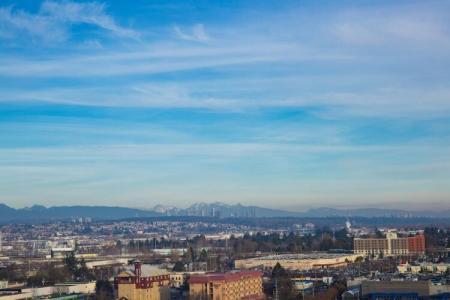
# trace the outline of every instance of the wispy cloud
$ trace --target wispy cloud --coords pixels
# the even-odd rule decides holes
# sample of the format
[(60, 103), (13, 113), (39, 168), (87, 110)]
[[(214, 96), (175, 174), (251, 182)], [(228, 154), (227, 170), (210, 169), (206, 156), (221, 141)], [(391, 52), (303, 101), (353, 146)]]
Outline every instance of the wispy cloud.
[(58, 3), (60, 2), (45, 1), (41, 7), (41, 15), (57, 20), (64, 23), (83, 23), (97, 26), (101, 28), (109, 31), (119, 36), (137, 38), (139, 33), (123, 27), (117, 24), (111, 16), (106, 13), (105, 6), (106, 5), (95, 2), (87, 3), (65, 2)]
[[(144, 45), (149, 49), (147, 52), (119, 49), (106, 53), (96, 53), (85, 55), (61, 58), (61, 57), (46, 60), (40, 59), (40, 61), (23, 59), (7, 60), (1, 58), (0, 75), (17, 76), (36, 76), (51, 77), (55, 76), (72, 77), (101, 76), (118, 76), (140, 74), (153, 74), (218, 67), (223, 67), (237, 65), (249, 65), (257, 63), (269, 63), (277, 61), (292, 61), (346, 59), (335, 55), (331, 57), (327, 55), (323, 56), (303, 52), (297, 46), (290, 44), (280, 44), (260, 43), (258, 48), (241, 45), (230, 45), (226, 47), (219, 45), (206, 46), (198, 48), (194, 47), (182, 47), (176, 44), (162, 46), (150, 44)], [(175, 51), (170, 47), (178, 47)]]
[[(55, 103), (101, 106), (181, 107), (236, 110), (250, 108), (273, 107), (289, 107), (318, 108), (326, 114), (369, 116), (409, 116), (418, 117), (441, 116), (449, 113), (448, 88), (444, 85), (434, 84), (429, 78), (446, 77), (444, 67), (450, 58), (445, 51), (440, 52), (440, 65), (425, 63), (425, 58), (431, 58), (446, 43), (449, 29), (439, 13), (393, 6), (374, 10), (359, 8), (352, 11), (340, 10), (318, 15), (322, 23), (316, 37), (307, 34), (313, 29), (313, 23), (304, 22), (300, 31), (298, 16), (280, 16), (247, 26), (250, 21), (223, 27), (223, 31), (207, 26), (218, 35), (210, 40), (203, 24), (184, 27), (167, 25), (175, 34), (178, 40), (161, 35), (154, 41), (145, 40), (125, 45), (111, 45), (85, 41), (88, 50), (81, 54), (40, 56), (39, 58), (14, 56), (0, 58), (0, 76), (22, 80), (46, 80), (54, 78), (68, 78), (85, 83), (74, 86), (43, 87), (14, 90), (10, 88), (1, 91), (0, 101), (43, 101)], [(42, 4), (38, 13), (34, 15), (10, 8), (2, 9), (8, 23), (13, 24), (22, 18), (23, 27), (44, 35), (53, 23), (64, 24), (88, 23), (120, 36), (133, 36), (134, 32), (120, 26), (108, 15), (103, 4), (46, 1)], [(166, 74), (181, 76), (175, 80), (147, 81), (141, 77), (152, 77)], [(206, 71), (218, 72), (218, 77), (205, 79), (202, 74)], [(201, 78), (194, 84), (182, 76), (190, 71), (193, 78)], [(430, 48), (404, 55), (413, 46)], [(253, 85), (255, 75), (266, 80)], [(112, 86), (104, 82), (113, 77), (117, 80)], [(383, 45), (381, 54), (375, 49), (374, 45)], [(424, 70), (429, 73), (423, 79), (418, 78)], [(216, 80), (214, 86), (206, 87), (212, 78)], [(302, 74), (297, 80), (291, 80), (293, 74)], [(63, 36), (68, 33), (63, 30), (55, 35)], [(89, 81), (103, 84), (84, 84)], [(272, 28), (268, 33), (263, 30), (268, 27)], [(185, 40), (202, 43), (184, 43)], [(130, 80), (131, 76), (140, 80)]]
[(381, 9), (363, 9), (346, 11), (337, 15), (333, 25), (334, 31), (337, 37), (343, 41), (355, 45), (359, 45), (397, 47), (403, 48), (413, 45), (420, 47), (450, 47), (450, 33), (448, 29), (449, 25), (447, 16), (441, 12), (430, 10), (430, 7), (419, 5), (412, 5), (412, 7), (404, 6), (401, 12), (396, 8), (390, 10), (385, 8)]
[[(115, 86), (91, 87), (81, 89), (70, 87), (64, 87), (41, 89), (30, 89), (25, 91), (18, 89), (0, 90), (0, 102), (21, 101), (27, 102), (38, 101), (52, 103), (108, 107), (184, 108), (230, 111), (234, 112), (266, 108), (301, 108), (312, 111), (324, 118), (338, 118), (355, 116), (391, 118), (399, 117), (415, 119), (426, 119), (450, 115), (450, 90), (446, 88), (409, 88), (401, 87), (372, 89), (368, 91), (354, 91), (350, 90), (338, 92), (327, 91), (313, 92), (306, 93), (298, 86), (302, 79), (293, 80), (285, 85), (259, 88), (266, 93), (256, 94), (252, 82), (245, 79), (217, 81), (210, 84), (199, 82), (192, 82), (168, 83), (164, 82), (132, 83), (122, 83)], [(227, 91), (229, 89), (234, 89), (235, 94)], [(272, 82), (277, 82), (276, 78), (272, 78)], [(218, 84), (223, 88), (217, 88)], [(282, 77), (278, 81), (283, 81)]]
[[(334, 163), (342, 163), (339, 167), (358, 167), (354, 169), (359, 174), (369, 171), (360, 169), (362, 162), (368, 165), (372, 163), (365, 155), (370, 154), (375, 156), (381, 154), (388, 154), (396, 157), (402, 156), (407, 152), (414, 157), (419, 157), (425, 153), (432, 153), (435, 157), (448, 157), (448, 147), (418, 143), (411, 145), (355, 145), (346, 143), (334, 145), (310, 144), (268, 143), (181, 143), (125, 144), (117, 144), (103, 145), (93, 144), (86, 146), (54, 147), (0, 148), (0, 165), (11, 165), (35, 162), (39, 164), (54, 163), (82, 163), (89, 164), (95, 161), (107, 162), (118, 159), (118, 163), (126, 161), (157, 161), (162, 158), (171, 158), (179, 156), (204, 158), (208, 157), (245, 158), (257, 155), (288, 158), (288, 155), (296, 155), (298, 159), (303, 155), (309, 155), (308, 159), (312, 159), (311, 155), (318, 159), (324, 155), (330, 155), (343, 154), (342, 159)], [(395, 166), (385, 166), (386, 169), (391, 169)], [(406, 161), (398, 161), (399, 166)], [(348, 163), (356, 161), (355, 166)], [(379, 160), (386, 159), (380, 155)], [(420, 165), (420, 160), (416, 163)]]
[(15, 10), (11, 7), (0, 8), (0, 37), (13, 39), (17, 37), (17, 35), (24, 34), (28, 35), (32, 37), (48, 41), (50, 40), (55, 41), (59, 41), (65, 39), (67, 35), (65, 25), (57, 23), (53, 18), (37, 14), (30, 14), (22, 10)]
[(132, 38), (136, 38), (140, 35), (132, 30), (118, 25), (111, 16), (106, 13), (105, 5), (95, 2), (80, 3), (67, 1), (60, 2), (47, 1), (43, 2), (38, 12), (34, 14), (20, 9), (15, 9), (12, 6), (0, 8), (0, 34), (5, 38), (16, 38), (18, 35), (25, 34), (37, 39), (48, 41), (61, 41), (67, 39), (70, 35), (69, 29), (71, 25), (82, 24), (89, 24), (110, 32), (116, 36)]
[(178, 26), (174, 26), (173, 29), (177, 37), (183, 40), (191, 41), (204, 42), (208, 40), (209, 36), (207, 35), (203, 24), (196, 24), (189, 30), (183, 30)]

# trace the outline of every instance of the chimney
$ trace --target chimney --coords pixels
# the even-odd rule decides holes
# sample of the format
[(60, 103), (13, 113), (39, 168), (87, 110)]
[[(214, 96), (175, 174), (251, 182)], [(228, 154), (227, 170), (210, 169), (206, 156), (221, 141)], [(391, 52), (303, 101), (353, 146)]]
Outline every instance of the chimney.
[(135, 274), (138, 280), (140, 279), (141, 275), (141, 262), (139, 261), (135, 261), (134, 264), (135, 270)]

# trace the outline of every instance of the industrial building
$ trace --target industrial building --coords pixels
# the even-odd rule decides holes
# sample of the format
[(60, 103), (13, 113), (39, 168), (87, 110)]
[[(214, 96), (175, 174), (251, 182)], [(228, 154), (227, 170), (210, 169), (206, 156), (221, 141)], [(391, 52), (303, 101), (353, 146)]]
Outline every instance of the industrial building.
[(349, 262), (353, 262), (361, 255), (351, 254), (330, 253), (318, 252), (314, 252), (307, 254), (298, 254), (274, 255), (238, 260), (235, 261), (236, 268), (241, 269), (261, 268), (266, 269), (273, 268), (278, 262), (284, 269), (297, 270), (308, 270), (318, 268), (326, 268), (346, 266)]
[[(0, 292), (0, 300), (13, 300), (38, 299), (48, 299), (56, 295), (62, 297), (64, 296), (69, 297), (85, 298), (89, 295), (95, 294), (95, 290), (96, 282), (85, 282), (83, 283), (67, 283), (57, 284), (52, 286), (48, 286), (36, 288), (25, 288), (9, 286), (3, 286), (3, 288)], [(75, 299), (77, 298), (70, 298)]]

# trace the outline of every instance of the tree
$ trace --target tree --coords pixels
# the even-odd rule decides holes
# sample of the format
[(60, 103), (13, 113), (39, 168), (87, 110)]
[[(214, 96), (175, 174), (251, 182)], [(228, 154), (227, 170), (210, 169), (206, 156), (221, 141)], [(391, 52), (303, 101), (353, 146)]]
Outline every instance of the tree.
[(272, 270), (272, 277), (282, 277), (287, 276), (287, 272), (286, 271), (281, 265), (278, 261)]
[(383, 238), (385, 237), (383, 233), (378, 229), (375, 229), (375, 238)]
[(70, 254), (67, 254), (64, 260), (65, 266), (69, 272), (72, 276), (73, 277), (78, 277), (78, 262), (75, 256), (74, 252), (70, 252)]
[(292, 253), (296, 253), (298, 252), (298, 248), (296, 244), (294, 243), (290, 243), (287, 248), (287, 251)]
[(216, 271), (219, 272), (223, 272), (224, 270), (222, 263), (222, 257), (219, 253), (216, 258)]
[(295, 296), (290, 276), (286, 270), (277, 262), (272, 271), (272, 280), (273, 294), (278, 293), (279, 299), (295, 299)]
[(58, 267), (53, 264), (47, 264), (42, 266), (37, 270), (36, 274), (32, 276), (27, 279), (27, 285), (36, 287), (37, 286), (42, 286), (48, 284), (53, 284), (62, 282), (66, 281), (70, 279), (71, 275), (67, 269), (63, 267)]
[(181, 261), (177, 261), (174, 266), (172, 270), (174, 272), (183, 272), (185, 271), (185, 267), (183, 263)]
[(87, 267), (84, 258), (80, 260), (79, 268), (78, 272), (80, 276), (80, 278), (84, 281), (86, 281), (94, 279), (94, 277), (93, 275)]
[(430, 227), (432, 228), (427, 227), (426, 229), (425, 227), (424, 233), (426, 241), (427, 254), (431, 255), (435, 256), (433, 255), (439, 254), (439, 252), (448, 247), (449, 247), (450, 239), (450, 230), (444, 230), (434, 227)]
[(74, 252), (72, 252), (66, 256), (64, 260), (66, 270), (71, 274), (72, 278), (73, 279), (78, 280), (82, 280), (84, 281), (94, 279), (93, 275), (87, 267), (84, 259), (78, 260), (75, 255)]
[(192, 246), (189, 246), (186, 253), (185, 258), (186, 256), (186, 261), (189, 263), (194, 262), (196, 259), (196, 257), (194, 249), (193, 250)]
[(21, 276), (20, 275), (18, 267), (16, 264), (12, 263), (3, 268), (0, 268), (0, 280), (15, 281), (22, 280)]
[(363, 262), (364, 258), (362, 256), (358, 256), (355, 260), (355, 263), (358, 263)]
[(319, 246), (319, 249), (322, 251), (328, 251), (333, 248), (334, 248), (334, 244), (333, 239), (331, 234), (327, 233), (323, 233), (322, 236)]
[(114, 299), (114, 292), (113, 288), (111, 284), (108, 280), (98, 280), (96, 283), (96, 299), (99, 300), (105, 300)]
[(207, 262), (208, 258), (208, 254), (206, 250), (204, 249), (203, 248), (200, 254), (199, 261), (203, 262)]

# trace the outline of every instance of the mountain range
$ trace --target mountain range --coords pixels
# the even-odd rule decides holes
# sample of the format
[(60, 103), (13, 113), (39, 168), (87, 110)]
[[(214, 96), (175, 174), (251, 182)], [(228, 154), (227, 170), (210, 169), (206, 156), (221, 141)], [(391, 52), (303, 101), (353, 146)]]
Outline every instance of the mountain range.
[(344, 209), (340, 209), (324, 207), (310, 209), (305, 212), (300, 212), (272, 209), (255, 206), (245, 206), (241, 204), (232, 205), (219, 202), (208, 203), (200, 202), (194, 204), (187, 208), (183, 209), (172, 206), (156, 205), (152, 210), (166, 216), (198, 216), (221, 217), (319, 217), (394, 217), (399, 218), (422, 217), (434, 217), (445, 218), (450, 217), (450, 210), (434, 211), (411, 211), (396, 209), (370, 208)]
[(79, 218), (90, 218), (93, 220), (113, 220), (129, 218), (161, 217), (166, 216), (192, 216), (226, 218), (285, 217), (313, 217), (317, 218), (332, 217), (366, 217), (370, 218), (377, 217), (411, 218), (415, 217), (446, 218), (450, 218), (450, 210), (436, 211), (410, 211), (395, 209), (369, 208), (351, 209), (338, 209), (325, 207), (310, 209), (305, 212), (296, 212), (252, 206), (245, 206), (241, 204), (232, 205), (219, 202), (208, 203), (200, 202), (192, 205), (187, 208), (179, 208), (172, 206), (157, 205), (151, 209), (141, 209), (121, 207), (99, 206), (57, 206), (47, 207), (39, 205), (16, 209), (8, 206), (4, 204), (0, 204), (0, 223), (49, 221), (56, 220), (67, 220)]
[(63, 220), (67, 220), (75, 218), (90, 218), (94, 220), (110, 220), (126, 218), (141, 217), (152, 217), (159, 216), (162, 215), (150, 210), (143, 210), (131, 208), (102, 206), (59, 206), (47, 207), (39, 205), (17, 209), (12, 208), (4, 204), (0, 204), (0, 223), (17, 222), (33, 222), (42, 221)]

